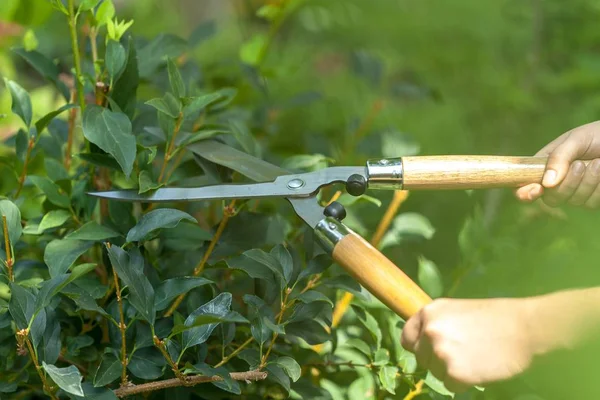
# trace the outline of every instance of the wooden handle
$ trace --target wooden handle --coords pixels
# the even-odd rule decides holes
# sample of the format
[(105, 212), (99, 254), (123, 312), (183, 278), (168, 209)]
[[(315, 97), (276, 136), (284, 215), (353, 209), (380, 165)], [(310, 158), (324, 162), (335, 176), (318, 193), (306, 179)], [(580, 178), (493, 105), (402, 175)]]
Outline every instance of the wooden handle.
[(332, 253), (334, 260), (344, 268), (362, 285), (371, 293), (402, 318), (407, 320), (432, 300), (426, 293), (399, 268), (368, 242), (352, 231), (343, 237), (335, 246)]
[(470, 189), (504, 187), (518, 187), (528, 184), (541, 182), (547, 161), (547, 157), (518, 157), (496, 156), (451, 156), (416, 156), (402, 157), (403, 171), (403, 188), (408, 190), (437, 189)]

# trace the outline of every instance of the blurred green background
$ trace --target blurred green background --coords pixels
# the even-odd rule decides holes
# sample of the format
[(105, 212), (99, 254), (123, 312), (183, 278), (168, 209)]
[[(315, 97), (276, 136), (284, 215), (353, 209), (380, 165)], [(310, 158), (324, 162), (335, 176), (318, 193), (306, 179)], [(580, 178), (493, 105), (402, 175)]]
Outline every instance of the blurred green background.
[[(184, 74), (207, 88), (236, 87), (238, 92), (232, 112), (247, 115), (252, 133), (261, 143), (264, 159), (281, 164), (298, 155), (312, 155), (310, 166), (362, 164), (369, 158), (410, 155), (462, 154), (531, 155), (555, 137), (573, 128), (600, 118), (600, 2), (593, 0), (453, 0), (302, 0), (284, 20), (274, 22), (256, 12), (266, 4), (276, 8), (285, 1), (229, 0), (115, 0), (119, 18), (135, 20), (130, 32), (142, 43), (160, 34), (173, 35), (198, 43), (185, 56), (198, 61), (200, 68), (181, 68)], [(565, 288), (597, 285), (600, 281), (597, 259), (599, 212), (580, 209), (549, 209), (540, 204), (520, 205), (510, 190), (454, 191), (413, 192), (400, 210), (425, 215), (436, 231), (430, 240), (403, 241), (384, 250), (407, 272), (415, 277), (420, 253), (435, 262), (442, 275), (445, 295), (460, 297), (526, 296)], [(1, 0), (0, 5), (0, 75), (17, 80), (33, 94), (34, 109), (41, 114), (54, 110), (59, 97), (28, 65), (9, 51), (14, 45), (37, 46), (39, 51), (58, 61), (66, 72), (72, 63), (66, 22), (45, 0)], [(372, 233), (393, 193), (368, 193), (383, 200), (380, 209), (368, 203), (360, 207), (360, 228)], [(9, 137), (17, 128), (17, 117), (10, 115), (10, 94), (3, 87), (0, 96), (0, 136)], [(259, 69), (248, 68), (264, 40), (269, 42)], [(566, 367), (561, 374), (573, 380), (583, 371)], [(177, 44), (171, 35), (160, 50), (169, 53)], [(146, 76), (158, 82), (165, 77)]]

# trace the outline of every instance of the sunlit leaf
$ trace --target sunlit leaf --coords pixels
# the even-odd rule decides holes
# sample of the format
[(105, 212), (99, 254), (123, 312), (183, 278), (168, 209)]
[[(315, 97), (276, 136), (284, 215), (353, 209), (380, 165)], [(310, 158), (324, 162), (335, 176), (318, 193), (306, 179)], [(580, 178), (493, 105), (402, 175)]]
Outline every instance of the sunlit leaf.
[[(189, 315), (185, 321), (184, 325), (189, 326), (193, 325), (200, 316), (207, 314), (213, 314), (219, 316), (224, 316), (228, 314), (230, 310), (232, 299), (231, 293), (221, 293), (210, 301), (201, 306)], [(215, 322), (206, 325), (198, 326), (184, 332), (183, 335), (182, 345), (184, 349), (205, 342), (219, 323)]]
[(43, 368), (57, 385), (66, 392), (69, 393), (80, 396), (85, 396), (81, 384), (83, 378), (77, 368), (73, 365), (63, 368), (59, 368), (53, 365), (43, 362)]
[(428, 295), (433, 298), (440, 297), (443, 293), (443, 280), (440, 272), (434, 262), (424, 257), (419, 257), (418, 274), (418, 278), (419, 284)]
[(294, 382), (298, 381), (301, 375), (301, 368), (297, 361), (290, 357), (285, 356), (281, 357), (278, 357), (275, 364), (282, 368), (286, 373), (292, 380)]
[[(9, 200), (4, 199), (0, 201), (0, 225), (3, 224), (2, 220), (2, 216), (6, 217), (8, 230), (8, 235), (12, 246), (18, 241), (22, 234), (21, 213), (19, 209), (14, 203)], [(4, 229), (0, 229), (0, 237), (3, 244), (5, 240), (4, 235)]]
[(115, 380), (121, 375), (122, 367), (121, 361), (111, 352), (105, 352), (102, 357), (101, 361), (94, 377), (94, 386), (99, 387), (105, 386), (111, 383)]
[(382, 385), (390, 394), (395, 394), (396, 385), (397, 381), (396, 382), (396, 377), (398, 373), (398, 368), (394, 366), (385, 366), (380, 369), (379, 374), (379, 378)]
[(4, 78), (5, 83), (9, 90), (11, 94), (12, 100), (12, 104), (11, 108), (12, 112), (18, 115), (23, 121), (27, 127), (30, 127), (33, 113), (32, 110), (32, 106), (30, 97), (26, 90), (21, 87), (20, 85), (13, 81)]

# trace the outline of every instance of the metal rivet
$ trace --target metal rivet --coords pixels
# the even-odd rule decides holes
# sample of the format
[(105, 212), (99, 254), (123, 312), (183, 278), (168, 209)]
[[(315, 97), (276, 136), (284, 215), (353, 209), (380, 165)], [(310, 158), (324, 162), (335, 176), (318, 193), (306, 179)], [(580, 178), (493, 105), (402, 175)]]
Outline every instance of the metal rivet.
[(336, 226), (335, 224), (330, 222), (328, 225), (331, 230), (336, 230)]
[(386, 159), (381, 159), (380, 162), (380, 164), (385, 165), (386, 165), (390, 162)]
[(290, 189), (297, 189), (303, 186), (304, 186), (305, 182), (301, 179), (296, 178), (291, 180), (287, 183), (287, 187)]

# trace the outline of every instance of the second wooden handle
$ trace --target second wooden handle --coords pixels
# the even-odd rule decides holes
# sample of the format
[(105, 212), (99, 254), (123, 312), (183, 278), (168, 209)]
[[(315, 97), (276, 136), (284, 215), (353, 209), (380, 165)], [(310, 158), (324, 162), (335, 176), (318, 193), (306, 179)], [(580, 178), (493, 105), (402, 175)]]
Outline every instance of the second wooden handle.
[(432, 300), (423, 290), (400, 269), (367, 241), (352, 231), (340, 240), (334, 247), (332, 256), (343, 268), (371, 293), (402, 318), (406, 320), (415, 314)]
[(517, 187), (533, 183), (541, 183), (547, 161), (547, 157), (518, 157), (496, 156), (477, 156), (452, 155), (448, 156), (414, 156), (402, 157), (403, 176), (402, 180), (404, 189), (409, 190), (436, 189), (470, 189), (504, 187)]

